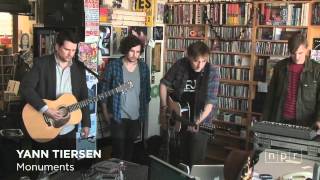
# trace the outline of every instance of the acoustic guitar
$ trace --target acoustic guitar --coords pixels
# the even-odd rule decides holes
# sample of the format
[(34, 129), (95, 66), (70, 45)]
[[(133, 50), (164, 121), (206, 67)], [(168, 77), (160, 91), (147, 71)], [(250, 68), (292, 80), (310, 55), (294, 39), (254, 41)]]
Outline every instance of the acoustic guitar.
[(167, 112), (168, 127), (170, 131), (175, 132), (180, 132), (182, 128), (182, 126), (189, 125), (190, 123), (190, 107), (189, 103), (180, 103), (176, 101), (174, 101), (169, 95), (167, 98), (167, 103), (168, 107)]
[(44, 102), (51, 108), (58, 110), (63, 114), (63, 119), (56, 121), (52, 119), (46, 115), (40, 112), (33, 108), (30, 104), (26, 104), (23, 109), (22, 114), (23, 121), (27, 131), (33, 140), (42, 143), (50, 141), (56, 137), (57, 137), (63, 127), (68, 124), (74, 125), (79, 123), (82, 118), (82, 114), (81, 109), (87, 106), (92, 103), (102, 100), (117, 93), (124, 92), (133, 87), (132, 81), (129, 81), (109, 91), (100, 94), (94, 97), (91, 97), (85, 100), (78, 102), (76, 98), (72, 94), (68, 93), (64, 94), (57, 99), (53, 101), (44, 99)]
[(190, 124), (190, 107), (188, 103), (183, 104), (173, 100), (169, 95), (167, 98), (167, 105), (168, 107), (165, 113), (166, 113), (166, 118), (167, 128), (165, 129), (164, 130), (162, 135), (165, 141), (161, 148), (160, 157), (164, 160), (168, 162), (172, 160), (176, 159), (179, 154), (180, 145), (180, 136), (179, 132), (184, 128), (186, 124)]

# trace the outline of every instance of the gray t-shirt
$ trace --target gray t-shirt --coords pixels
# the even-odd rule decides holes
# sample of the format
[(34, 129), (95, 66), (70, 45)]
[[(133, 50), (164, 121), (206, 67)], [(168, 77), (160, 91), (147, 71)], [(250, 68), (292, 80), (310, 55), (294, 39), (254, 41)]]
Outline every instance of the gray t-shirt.
[(131, 80), (133, 84), (133, 88), (130, 89), (126, 92), (121, 95), (121, 118), (127, 118), (133, 120), (135, 120), (139, 118), (139, 110), (140, 106), (139, 102), (140, 88), (140, 79), (139, 68), (138, 64), (133, 72), (129, 72), (125, 66), (124, 65), (122, 66), (123, 72), (123, 78), (124, 82)]

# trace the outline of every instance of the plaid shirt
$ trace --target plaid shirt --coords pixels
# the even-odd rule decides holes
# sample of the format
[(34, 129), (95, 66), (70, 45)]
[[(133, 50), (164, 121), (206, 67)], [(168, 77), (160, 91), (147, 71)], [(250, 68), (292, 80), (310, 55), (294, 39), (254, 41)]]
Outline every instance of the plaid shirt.
[[(141, 120), (146, 120), (147, 118), (147, 106), (150, 100), (151, 100), (150, 95), (150, 76), (149, 69), (146, 63), (142, 62), (143, 61), (138, 61), (139, 70), (140, 74), (140, 96), (139, 94), (140, 107), (139, 111)], [(114, 88), (115, 88), (121, 84), (123, 84), (123, 68), (122, 70), (123, 63), (122, 58), (120, 58), (110, 62), (107, 66), (106, 70), (105, 71), (105, 80), (108, 82), (104, 83), (104, 84), (102, 88), (103, 92), (105, 92)], [(121, 122), (121, 94), (119, 93), (114, 95), (113, 94), (112, 98), (107, 98), (108, 106), (108, 112), (112, 112), (114, 120), (118, 122)]]
[[(187, 81), (189, 77), (188, 78), (189, 61), (187, 58), (183, 58), (179, 60), (169, 69), (169, 70), (161, 80), (161, 83), (165, 84), (168, 87), (174, 90), (174, 96), (177, 97), (181, 97), (182, 94)], [(218, 97), (217, 96), (219, 88), (219, 83), (220, 75), (219, 68), (216, 66), (209, 64), (209, 71), (208, 86), (205, 105), (206, 104), (212, 104), (213, 106), (213, 110), (211, 115), (216, 116), (217, 110)]]

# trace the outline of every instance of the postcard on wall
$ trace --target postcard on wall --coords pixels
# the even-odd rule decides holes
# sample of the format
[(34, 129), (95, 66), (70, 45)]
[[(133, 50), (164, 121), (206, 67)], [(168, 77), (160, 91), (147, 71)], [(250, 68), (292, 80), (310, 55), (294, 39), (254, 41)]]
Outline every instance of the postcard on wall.
[(120, 56), (122, 55), (119, 50), (121, 40), (128, 35), (128, 28), (126, 27), (113, 27), (112, 40), (112, 56)]
[(101, 56), (110, 56), (111, 52), (111, 35), (112, 31), (110, 30), (112, 29), (111, 26), (106, 25), (100, 25), (99, 29), (100, 31), (99, 43), (98, 44), (99, 48), (99, 52)]

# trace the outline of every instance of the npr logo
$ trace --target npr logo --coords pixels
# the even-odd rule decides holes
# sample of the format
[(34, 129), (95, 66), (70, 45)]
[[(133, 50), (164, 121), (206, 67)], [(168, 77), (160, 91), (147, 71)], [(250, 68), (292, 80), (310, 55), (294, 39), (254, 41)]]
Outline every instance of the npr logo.
[(302, 152), (296, 152), (298, 151), (293, 152), (277, 151), (273, 151), (271, 152), (265, 152), (265, 162), (268, 163), (298, 163), (302, 162)]

